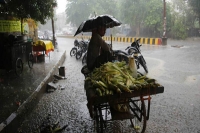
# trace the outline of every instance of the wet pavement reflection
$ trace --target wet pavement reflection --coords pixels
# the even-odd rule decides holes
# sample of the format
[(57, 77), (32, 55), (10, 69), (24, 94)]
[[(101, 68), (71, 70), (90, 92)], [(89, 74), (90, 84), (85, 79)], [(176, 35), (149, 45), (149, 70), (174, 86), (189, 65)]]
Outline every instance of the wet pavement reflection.
[(9, 72), (4, 71), (6, 70), (1, 70), (0, 73), (0, 80), (1, 78), (0, 87), (0, 123), (3, 123), (11, 114), (12, 113), (17, 111), (17, 110), (27, 99), (35, 90), (38, 86), (44, 79), (49, 72), (62, 56), (63, 52), (59, 52), (55, 51), (50, 53), (52, 57), (50, 58), (45, 55), (44, 59), (42, 60), (38, 60), (37, 63), (35, 62), (32, 69), (29, 68), (27, 62), (23, 62), (24, 66), (22, 74), (20, 77), (16, 76), (14, 70)]
[[(146, 59), (149, 70), (148, 76), (155, 78), (161, 84), (165, 87), (165, 92), (162, 94), (152, 96), (151, 108), (150, 113), (150, 118), (147, 122), (147, 126), (146, 133), (155, 132), (163, 132), (167, 133), (178, 132), (200, 132), (199, 123), (199, 97), (200, 93), (199, 88), (200, 75), (199, 66), (199, 43), (191, 41), (190, 42), (176, 41), (169, 41), (167, 46), (152, 46), (146, 45), (142, 46), (143, 57)], [(61, 79), (56, 83), (57, 89), (48, 93), (46, 92), (41, 99), (30, 115), (27, 115), (25, 119), (18, 128), (18, 132), (28, 133), (38, 131), (48, 117), (50, 124), (58, 122), (60, 127), (67, 126), (63, 132), (68, 133), (94, 133), (94, 121), (91, 119), (86, 105), (87, 101), (84, 88), (84, 76), (81, 74), (82, 62), (74, 57), (69, 57), (69, 51), (73, 46), (73, 39), (60, 39), (64, 42), (71, 41), (71, 44), (62, 46), (67, 49), (67, 56), (64, 63), (66, 79)], [(130, 126), (130, 122), (128, 121), (114, 121), (109, 125), (110, 127), (106, 133), (134, 133), (133, 129)], [(113, 45), (114, 49), (123, 49), (130, 44), (121, 44)], [(175, 46), (183, 46), (181, 47), (173, 47)], [(143, 73), (143, 69), (139, 69)]]

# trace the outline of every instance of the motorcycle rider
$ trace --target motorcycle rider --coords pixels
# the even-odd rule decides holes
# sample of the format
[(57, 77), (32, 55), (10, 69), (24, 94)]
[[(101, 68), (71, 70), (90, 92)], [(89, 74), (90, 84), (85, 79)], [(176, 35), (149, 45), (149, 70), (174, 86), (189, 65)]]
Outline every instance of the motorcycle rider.
[(112, 50), (111, 47), (101, 38), (105, 35), (106, 29), (106, 25), (104, 23), (100, 22), (102, 24), (99, 24), (97, 28), (92, 31), (92, 35), (91, 39), (89, 43), (87, 55), (87, 66), (90, 71), (91, 71), (95, 68), (97, 68), (101, 66), (103, 64), (109, 61), (111, 61)]

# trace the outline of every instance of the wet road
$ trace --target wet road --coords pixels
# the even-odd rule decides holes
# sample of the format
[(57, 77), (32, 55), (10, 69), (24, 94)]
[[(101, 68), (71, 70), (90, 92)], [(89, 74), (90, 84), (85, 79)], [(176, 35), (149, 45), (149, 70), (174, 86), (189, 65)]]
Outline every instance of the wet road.
[[(200, 47), (200, 42), (191, 40), (189, 41), (174, 41), (168, 40), (168, 46), (161, 46), (143, 45), (141, 48), (143, 56), (146, 60), (149, 71), (148, 76), (157, 79), (157, 81), (165, 87), (164, 93), (152, 96), (151, 104), (150, 117), (147, 123), (146, 133), (200, 133), (200, 129), (199, 125), (200, 121), (200, 71), (200, 55), (199, 51)], [(68, 125), (64, 132), (69, 133), (89, 133), (93, 132), (93, 121), (90, 119), (86, 105), (87, 102), (84, 89), (84, 77), (80, 71), (82, 67), (81, 60), (76, 60), (75, 57), (70, 57), (69, 52), (73, 46), (74, 39), (58, 38), (59, 47), (58, 50), (66, 50), (67, 56), (63, 65), (66, 69), (65, 74), (67, 79), (58, 81), (60, 87), (55, 91), (51, 93), (45, 93), (39, 103), (33, 111), (24, 121), (19, 129), (25, 133), (35, 132), (38, 127), (46, 118), (49, 114), (51, 123), (58, 121), (60, 126)], [(113, 42), (113, 49), (124, 49), (130, 44), (126, 44)], [(128, 133), (133, 132), (125, 122), (123, 127), (122, 127), (120, 132)], [(144, 73), (144, 69), (139, 69), (140, 72)], [(64, 89), (60, 88), (64, 87)]]

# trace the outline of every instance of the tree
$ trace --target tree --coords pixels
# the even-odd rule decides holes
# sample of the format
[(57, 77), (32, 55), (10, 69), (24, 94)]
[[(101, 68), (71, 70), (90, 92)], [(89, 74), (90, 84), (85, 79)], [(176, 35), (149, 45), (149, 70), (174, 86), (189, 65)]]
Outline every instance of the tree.
[(198, 0), (188, 0), (188, 2), (192, 8), (192, 10), (193, 10), (195, 15), (198, 20), (199, 24), (199, 29), (200, 27), (200, 1)]
[(144, 26), (148, 27), (149, 30), (150, 28), (153, 33), (152, 35), (157, 33), (161, 33), (159, 32), (163, 31), (163, 3), (162, 1), (164, 0), (150, 0), (152, 1), (148, 1), (146, 4), (146, 12), (145, 16), (147, 17), (144, 17)]
[(95, 15), (108, 14), (115, 16), (117, 15), (117, 8), (115, 8), (116, 6), (117, 0), (100, 1), (92, 0), (68, 0), (68, 3), (66, 7), (67, 22), (70, 23), (70, 22), (76, 26), (78, 27), (81, 23), (82, 22), (86, 20), (90, 17), (94, 17)]
[(130, 24), (132, 31), (136, 30), (136, 36), (139, 36), (140, 34), (140, 28), (141, 24), (143, 21), (145, 17), (146, 9), (146, 0), (125, 0), (127, 1), (121, 0), (120, 3), (120, 8), (119, 6), (120, 14), (120, 19), (124, 21), (121, 21), (126, 24)]
[(15, 17), (21, 19), (27, 18), (31, 18), (35, 20), (35, 21), (39, 21), (40, 23), (45, 24), (48, 19), (52, 17), (53, 13), (53, 9), (56, 5), (57, 6), (56, 0), (24, 0), (26, 1), (20, 0), (7, 0), (6, 6), (5, 4), (4, 7), (4, 11), (6, 12), (7, 16), (10, 16)]
[(190, 28), (186, 26), (186, 18), (187, 14), (189, 11), (189, 9), (186, 2), (182, 0), (173, 0), (171, 4), (171, 12), (170, 10), (171, 16), (171, 23), (170, 28), (171, 26), (171, 35), (173, 38), (180, 39), (185, 39), (187, 36), (187, 29)]
[[(38, 20), (41, 24), (45, 24), (46, 23), (48, 19), (53, 17), (53, 8), (57, 6), (56, 0), (24, 0), (26, 1), (18, 0), (7, 0), (6, 6), (5, 4), (4, 7), (4, 16), (11, 16), (16, 18), (20, 20), (21, 20), (21, 28), (22, 30), (24, 19), (31, 18), (37, 22)], [(23, 34), (23, 31), (21, 30), (21, 34)]]
[(94, 12), (91, 7), (92, 7), (92, 5), (90, 1), (91, 0), (68, 0), (68, 3), (66, 7), (67, 20), (68, 24), (70, 22), (76, 26), (78, 27), (81, 23), (82, 22), (87, 19), (89, 19), (87, 18), (91, 15), (90, 14)]
[(93, 6), (93, 11), (94, 9), (96, 13), (97, 11), (97, 15), (105, 14), (109, 14), (116, 17), (117, 18), (119, 17), (118, 12), (119, 14), (119, 10), (117, 5), (118, 1), (119, 0), (114, 0), (100, 1), (97, 2), (94, 0), (96, 2), (92, 3), (96, 6)]

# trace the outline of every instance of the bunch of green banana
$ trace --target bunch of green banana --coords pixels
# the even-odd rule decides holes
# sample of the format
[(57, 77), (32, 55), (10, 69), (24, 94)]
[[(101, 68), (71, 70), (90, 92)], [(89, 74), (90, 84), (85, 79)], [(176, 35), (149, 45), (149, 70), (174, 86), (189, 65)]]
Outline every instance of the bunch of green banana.
[(134, 90), (150, 87), (156, 87), (160, 85), (158, 84), (157, 84), (155, 79), (152, 79), (140, 74), (140, 73), (137, 74), (137, 78), (133, 78), (131, 75), (131, 72), (126, 62), (122, 61), (123, 62), (108, 62), (104, 64), (98, 68), (95, 68), (91, 75), (85, 79), (86, 81), (89, 80), (92, 84), (93, 88), (96, 89), (96, 92), (98, 96), (111, 95), (115, 93), (129, 92), (130, 93)]

